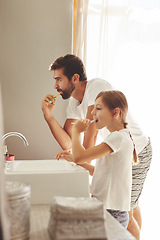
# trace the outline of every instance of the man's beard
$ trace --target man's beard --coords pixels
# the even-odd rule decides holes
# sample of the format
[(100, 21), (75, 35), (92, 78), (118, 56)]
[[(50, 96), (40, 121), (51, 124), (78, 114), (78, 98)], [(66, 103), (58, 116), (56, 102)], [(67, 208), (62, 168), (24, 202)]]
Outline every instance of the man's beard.
[(56, 90), (59, 92), (60, 92), (63, 99), (67, 99), (70, 98), (72, 93), (75, 88), (75, 87), (72, 83), (70, 87), (70, 88), (67, 89), (63, 91), (64, 90), (58, 89)]

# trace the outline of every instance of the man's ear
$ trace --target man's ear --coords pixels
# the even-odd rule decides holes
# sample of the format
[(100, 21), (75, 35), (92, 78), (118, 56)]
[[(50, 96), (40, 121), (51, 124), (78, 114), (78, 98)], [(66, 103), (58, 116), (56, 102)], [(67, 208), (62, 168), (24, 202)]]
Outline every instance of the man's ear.
[(79, 74), (77, 74), (75, 73), (72, 77), (73, 82), (75, 82), (79, 81)]
[(120, 115), (121, 110), (119, 108), (115, 108), (113, 111), (113, 117), (115, 118), (119, 115)]

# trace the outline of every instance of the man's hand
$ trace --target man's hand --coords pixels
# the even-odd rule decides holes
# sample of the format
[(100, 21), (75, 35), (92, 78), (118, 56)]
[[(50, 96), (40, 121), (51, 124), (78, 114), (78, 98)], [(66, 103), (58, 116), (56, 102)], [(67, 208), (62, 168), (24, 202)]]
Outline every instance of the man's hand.
[(56, 96), (54, 95), (48, 94), (43, 100), (41, 104), (41, 106), (44, 116), (45, 119), (50, 118), (48, 117), (52, 116), (53, 110), (55, 106), (56, 102), (56, 99), (52, 99)]
[(56, 156), (56, 158), (58, 161), (61, 157), (62, 158), (70, 162), (73, 162), (73, 157), (71, 153), (69, 152), (71, 151), (66, 150), (64, 151), (59, 152)]

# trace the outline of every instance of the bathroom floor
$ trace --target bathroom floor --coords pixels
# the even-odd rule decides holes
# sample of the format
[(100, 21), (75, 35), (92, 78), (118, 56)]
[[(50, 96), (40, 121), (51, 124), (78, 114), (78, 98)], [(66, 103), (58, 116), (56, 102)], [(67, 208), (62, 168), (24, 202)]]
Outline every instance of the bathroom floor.
[(48, 240), (50, 239), (47, 231), (49, 216), (50, 212), (49, 210), (50, 206), (48, 205), (31, 205), (30, 218), (30, 227), (31, 225), (30, 234), (30, 240)]

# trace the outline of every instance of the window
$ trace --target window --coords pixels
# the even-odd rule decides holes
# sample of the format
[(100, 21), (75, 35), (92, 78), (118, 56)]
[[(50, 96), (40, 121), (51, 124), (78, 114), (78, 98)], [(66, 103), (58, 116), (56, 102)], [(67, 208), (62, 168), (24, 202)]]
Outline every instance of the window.
[[(140, 199), (143, 219), (143, 226), (141, 239), (153, 239), (153, 231), (158, 231), (158, 224), (156, 227), (155, 211), (156, 213), (160, 198), (155, 187), (160, 180), (159, 174), (160, 162), (159, 137), (160, 133), (159, 126), (159, 107), (160, 99), (159, 88), (160, 72), (159, 68), (160, 58), (160, 1), (150, 0), (89, 0), (88, 6), (86, 22), (82, 21), (86, 29), (86, 34), (80, 49), (82, 53), (80, 56), (86, 65), (88, 79), (99, 77), (105, 79), (116, 88), (124, 92), (128, 99), (130, 111), (142, 129), (151, 139), (153, 150), (153, 158), (150, 171), (147, 177), (142, 195)], [(150, 219), (155, 219), (153, 229), (150, 223)]]

